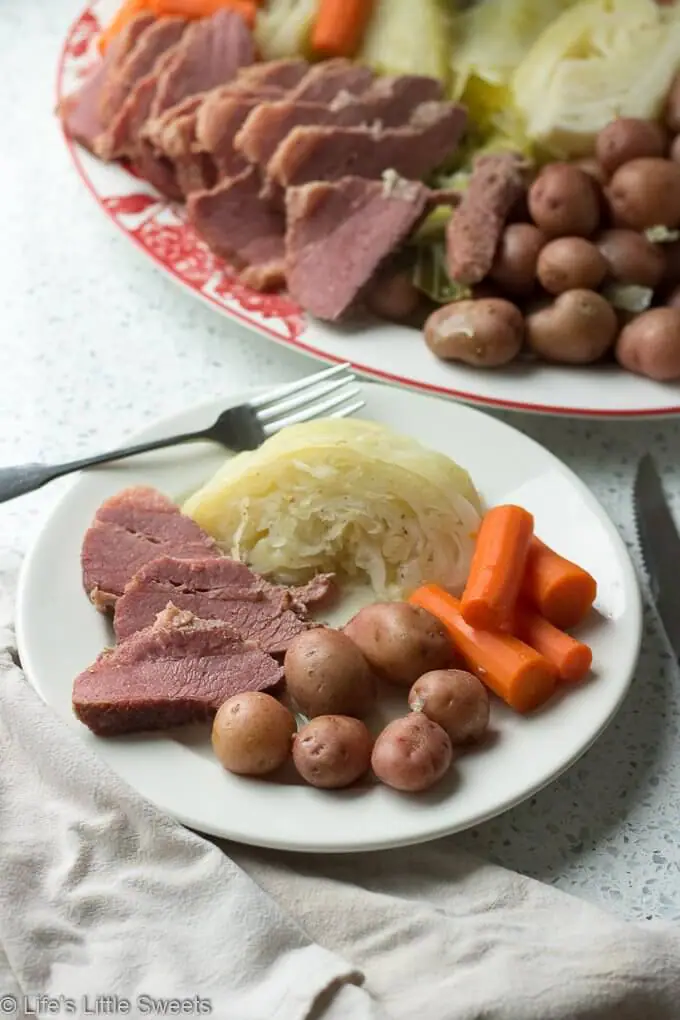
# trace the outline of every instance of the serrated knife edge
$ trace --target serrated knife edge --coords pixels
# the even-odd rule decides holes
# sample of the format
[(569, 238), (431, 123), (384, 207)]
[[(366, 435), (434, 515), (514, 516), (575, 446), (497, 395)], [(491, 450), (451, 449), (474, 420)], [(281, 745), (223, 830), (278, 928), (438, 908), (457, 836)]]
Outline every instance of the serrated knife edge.
[(680, 660), (680, 535), (670, 510), (658, 470), (652, 456), (647, 453), (639, 462), (635, 480), (633, 502), (634, 510), (633, 517), (644, 568), (649, 579), (652, 598), (670, 644)]

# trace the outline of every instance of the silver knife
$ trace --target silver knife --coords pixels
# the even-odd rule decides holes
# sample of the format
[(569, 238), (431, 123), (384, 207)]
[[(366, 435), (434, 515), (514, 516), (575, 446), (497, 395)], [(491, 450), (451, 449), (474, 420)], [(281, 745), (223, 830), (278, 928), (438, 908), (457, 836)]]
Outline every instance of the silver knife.
[(652, 457), (646, 453), (639, 463), (634, 486), (634, 506), (640, 546), (645, 569), (649, 577), (652, 598), (671, 646), (680, 662), (680, 536), (670, 511), (656, 465)]

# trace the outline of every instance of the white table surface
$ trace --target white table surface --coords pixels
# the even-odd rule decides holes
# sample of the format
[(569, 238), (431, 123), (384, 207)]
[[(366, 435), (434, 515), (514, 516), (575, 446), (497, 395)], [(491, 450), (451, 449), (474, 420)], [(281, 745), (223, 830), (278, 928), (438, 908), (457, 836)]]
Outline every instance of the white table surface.
[[(255, 384), (289, 380), (305, 373), (314, 363), (230, 323), (169, 282), (107, 222), (75, 175), (52, 113), (54, 80), (61, 38), (78, 10), (78, 0), (0, 0), (0, 121), (4, 129), (0, 173), (0, 464), (67, 459), (110, 446), (157, 416)], [(643, 652), (632, 691), (620, 714), (600, 741), (566, 776), (514, 811), (458, 838), (463, 847), (633, 917), (680, 919), (680, 677), (651, 610), (647, 610)], [(513, 414), (504, 419), (538, 440), (569, 464), (591, 487), (615, 520), (637, 561), (630, 507), (631, 482), (637, 458), (651, 449), (663, 468), (669, 493), (680, 503), (680, 425), (674, 421), (593, 423)], [(64, 482), (0, 508), (0, 550), (26, 550)]]

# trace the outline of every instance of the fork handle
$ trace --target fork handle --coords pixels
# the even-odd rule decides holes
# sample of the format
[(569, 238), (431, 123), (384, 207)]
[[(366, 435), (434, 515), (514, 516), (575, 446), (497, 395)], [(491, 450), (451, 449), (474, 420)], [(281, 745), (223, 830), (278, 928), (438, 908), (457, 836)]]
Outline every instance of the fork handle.
[(48, 465), (33, 463), (4, 468), (0, 468), (0, 503), (9, 501), (19, 496), (38, 489), (52, 480), (86, 468), (151, 451), (185, 443), (203, 440), (209, 438), (207, 429), (197, 432), (187, 433), (147, 442), (58, 465)]

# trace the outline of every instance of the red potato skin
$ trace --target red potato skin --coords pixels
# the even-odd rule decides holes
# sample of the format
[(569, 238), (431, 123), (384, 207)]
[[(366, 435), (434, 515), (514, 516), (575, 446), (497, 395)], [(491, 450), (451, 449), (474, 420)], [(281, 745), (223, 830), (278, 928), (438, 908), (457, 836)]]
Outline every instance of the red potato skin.
[(600, 221), (600, 203), (597, 185), (592, 176), (572, 164), (564, 163), (552, 163), (545, 166), (531, 186), (528, 197), (529, 210), (535, 224), (550, 237), (574, 236), (589, 237), (595, 232)]
[(488, 728), (490, 716), (490, 699), (487, 689), (475, 675), (463, 670), (436, 670), (419, 677), (409, 693), (409, 706), (412, 711), (420, 711), (446, 731), (453, 745), (474, 743), (482, 739)]
[(284, 661), (284, 669), (288, 691), (298, 709), (310, 718), (322, 715), (342, 715), (363, 718), (369, 714), (375, 705), (377, 690), (375, 675), (356, 644), (342, 632), (330, 628), (321, 627), (308, 630), (296, 636), (288, 648)]
[(382, 783), (402, 792), (422, 792), (432, 787), (443, 778), (453, 762), (453, 749), (450, 739), (444, 730), (421, 713), (413, 713), (405, 718), (395, 720), (387, 726), (377, 738), (373, 750), (371, 761), (374, 773)]
[(217, 712), (212, 729), (212, 745), (217, 758), (225, 769), (238, 775), (257, 776), (266, 775), (276, 770), (290, 757), (296, 725), (293, 714), (272, 696), (261, 692), (244, 692), (227, 700)]
[(617, 282), (623, 284), (632, 284), (655, 289), (664, 277), (666, 266), (666, 254), (663, 249), (668, 246), (652, 244), (642, 233), (626, 229), (610, 229), (604, 231), (593, 240), (606, 261), (608, 275)]
[(319, 716), (309, 722), (296, 735), (293, 742), (293, 761), (300, 776), (312, 786), (323, 789), (338, 789), (350, 786), (366, 774), (370, 767), (373, 739), (365, 724), (356, 718), (341, 716)]
[(639, 158), (626, 163), (618, 169), (609, 182), (606, 193), (615, 225), (642, 231), (660, 225), (673, 229), (680, 226), (680, 165), (670, 160), (655, 158)]
[(355, 643), (377, 676), (396, 685), (408, 687), (421, 675), (433, 669), (445, 668), (454, 664), (456, 655), (448, 635), (440, 622), (424, 610), (404, 602), (374, 604), (363, 608), (345, 625), (344, 634)]
[(671, 382), (680, 379), (680, 310), (673, 307), (660, 307), (651, 309), (636, 317), (622, 330), (616, 345), (616, 357), (620, 364), (631, 372), (648, 377), (658, 382)]
[(536, 271), (539, 255), (547, 240), (546, 235), (531, 223), (511, 223), (506, 228), (501, 238), (488, 279), (501, 290), (511, 295), (522, 296), (530, 295), (536, 286)]
[(633, 118), (620, 117), (614, 120), (601, 130), (596, 140), (595, 150), (597, 159), (607, 175), (611, 176), (620, 166), (636, 158), (660, 158), (665, 155), (668, 144), (667, 134), (663, 126), (656, 122)]

